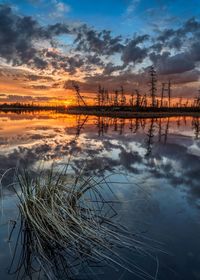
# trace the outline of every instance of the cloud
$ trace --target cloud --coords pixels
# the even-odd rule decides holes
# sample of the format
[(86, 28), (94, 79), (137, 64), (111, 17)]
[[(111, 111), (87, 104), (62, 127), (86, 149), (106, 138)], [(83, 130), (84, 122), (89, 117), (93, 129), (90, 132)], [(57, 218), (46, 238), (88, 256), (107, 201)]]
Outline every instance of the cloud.
[(49, 15), (50, 17), (55, 18), (60, 18), (64, 16), (66, 14), (70, 12), (71, 8), (70, 6), (62, 2), (56, 0), (52, 0), (53, 7), (52, 11), (53, 10)]
[(11, 8), (4, 5), (0, 5), (0, 56), (4, 58), (9, 62), (10, 62), (14, 65), (28, 64), (32, 58), (37, 60), (37, 50), (34, 46), (34, 40), (44, 39), (50, 37), (37, 22), (33, 18), (29, 17), (20, 17), (14, 14)]
[(48, 62), (41, 58), (36, 56), (36, 58), (35, 56), (33, 60), (33, 64), (36, 68), (40, 69), (44, 69), (47, 68), (48, 64)]
[(199, 62), (200, 60), (200, 45), (199, 41), (197, 41), (191, 44), (190, 52), (190, 56), (194, 62)]
[(176, 29), (171, 28), (162, 30), (158, 30), (156, 31), (160, 34), (155, 38), (156, 44), (161, 43), (163, 48), (169, 47), (167, 48), (172, 49), (180, 50), (183, 45), (188, 44), (189, 47), (194, 41), (198, 41), (200, 37), (200, 31), (199, 33), (200, 27), (200, 22), (198, 21), (194, 18), (190, 18), (190, 19), (183, 23), (182, 26)]
[[(6, 102), (4, 103), (9, 102), (7, 103), (12, 102), (47, 102), (52, 100), (54, 98), (50, 97), (44, 96), (33, 97), (29, 95), (19, 95), (11, 94), (13, 95), (9, 94), (1, 94), (0, 97), (0, 101), (1, 103)], [(41, 88), (40, 89), (41, 91)]]
[[(169, 79), (169, 78), (178, 85), (179, 84), (180, 86), (184, 84), (191, 83), (198, 81), (200, 76), (200, 71), (196, 69), (192, 69), (192, 70), (181, 73), (179, 73), (167, 75), (167, 79)], [(164, 77), (161, 78), (164, 79)]]
[(126, 9), (125, 16), (130, 17), (131, 16), (133, 12), (135, 12), (136, 9), (140, 2), (140, 0), (132, 0), (129, 5), (128, 5)]
[(15, 66), (19, 66), (25, 64), (34, 67), (38, 69), (44, 69), (48, 67), (48, 62), (44, 60), (43, 53), (41, 49), (37, 47), (36, 43), (42, 41), (42, 42), (47, 41), (51, 45), (53, 45), (55, 36), (62, 34), (69, 34), (72, 32), (76, 32), (69, 29), (71, 28), (66, 24), (57, 24), (45, 26), (41, 26), (38, 22), (31, 17), (27, 16), (20, 16), (14, 13), (12, 9), (9, 6), (0, 4), (0, 56), (5, 59), (9, 63), (11, 63)]
[(104, 65), (104, 69), (102, 74), (105, 75), (109, 75), (114, 72), (121, 70), (123, 70), (126, 66), (125, 64), (121, 65), (114, 65), (113, 63), (109, 62), (108, 64)]
[(154, 39), (154, 43), (150, 48), (154, 51), (149, 54), (149, 57), (153, 63), (157, 66), (157, 68), (161, 74), (168, 74), (183, 73), (192, 70), (196, 69), (200, 60), (200, 46), (199, 42), (200, 36), (200, 22), (193, 18), (191, 18), (182, 24), (182, 26), (176, 29), (171, 28), (158, 31), (159, 35)]
[(76, 73), (77, 69), (81, 69), (80, 68), (88, 63), (91, 63), (91, 61), (88, 61), (89, 57), (84, 57), (79, 54), (64, 55), (58, 52), (52, 51), (47, 50), (49, 49), (45, 49), (44, 48), (43, 53), (45, 57), (48, 62), (48, 65), (52, 65), (50, 66), (55, 70), (62, 70), (72, 75)]
[(141, 35), (143, 36), (138, 36), (136, 37), (127, 44), (124, 48), (122, 54), (122, 60), (125, 64), (129, 64), (131, 62), (136, 63), (140, 63), (146, 58), (148, 53), (148, 49), (147, 48), (143, 48), (139, 46), (138, 45), (149, 39), (149, 36), (147, 35)]
[[(142, 87), (148, 82), (148, 76), (146, 72), (143, 72), (138, 74), (127, 71), (121, 71), (123, 72), (118, 75), (105, 73), (88, 76), (85, 77), (85, 81), (84, 82), (76, 81), (80, 85), (81, 91), (87, 93), (91, 92), (92, 93), (97, 92), (97, 90), (100, 83), (103, 86), (111, 92), (115, 89), (119, 88), (123, 85), (125, 89), (125, 91), (130, 93), (131, 92), (136, 88), (138, 87), (138, 83), (140, 83)], [(68, 89), (72, 89), (72, 80), (67, 80), (65, 84), (65, 88)]]
[(37, 80), (43, 81), (41, 80), (46, 81), (54, 81), (52, 77), (41, 75), (31, 74), (27, 74), (24, 76), (28, 79), (26, 80), (33, 81), (39, 81)]
[[(182, 52), (179, 52), (173, 55), (172, 56), (170, 51), (164, 51), (161, 55), (158, 50), (149, 54), (149, 57), (152, 62), (156, 65), (158, 70), (160, 74), (169, 74), (182, 73), (195, 69), (198, 64), (200, 60), (200, 44), (198, 40), (197, 42), (196, 37), (191, 40), (190, 38), (190, 43), (187, 47), (187, 49)], [(181, 48), (181, 39), (175, 37), (173, 40), (174, 43), (173, 46), (176, 50)], [(169, 45), (172, 41), (172, 39), (167, 46), (173, 47), (171, 46), (173, 45)]]
[[(121, 83), (129, 89), (134, 88), (136, 83), (146, 81), (145, 71), (151, 62), (153, 63), (162, 77), (172, 75), (181, 75), (180, 79), (176, 76), (179, 84), (183, 79), (184, 83), (198, 80), (199, 73), (198, 66), (200, 59), (200, 22), (192, 18), (183, 23), (180, 27), (175, 29), (171, 28), (156, 31), (150, 35), (146, 34), (135, 34), (130, 38), (125, 38), (120, 35), (113, 35), (110, 30), (99, 30), (82, 23), (61, 21), (54, 24), (42, 25), (32, 17), (28, 16), (21, 16), (14, 10), (8, 6), (0, 4), (0, 57), (3, 61), (16, 67), (25, 66), (34, 70), (38, 74), (22, 75), (25, 80), (39, 81), (38, 90), (41, 86), (41, 80), (38, 76), (42, 74), (44, 82), (54, 78), (44, 79), (50, 75), (62, 75), (67, 73), (71, 76), (70, 80), (80, 76), (86, 80), (81, 84), (83, 88), (91, 91), (88, 87), (95, 88), (99, 82), (100, 82), (111, 88), (117, 87)], [(68, 13), (70, 8), (66, 3), (56, 0), (52, 0), (51, 3), (56, 13)], [(127, 10), (130, 14), (140, 2), (139, 1), (132, 1)], [(70, 43), (65, 43), (70, 35)], [(0, 76), (6, 75), (0, 70)], [(21, 79), (17, 75), (14, 79)], [(138, 74), (135, 69), (139, 70)]]
[(107, 30), (103, 30), (99, 32), (94, 30), (90, 28), (86, 25), (82, 25), (79, 29), (77, 33), (77, 36), (74, 42), (75, 43), (77, 44), (76, 49), (78, 51), (82, 51), (90, 53), (93, 53), (101, 55), (112, 55), (119, 52), (123, 49), (122, 38), (123, 37), (119, 36), (112, 37), (111, 33), (112, 32)]
[(186, 53), (179, 53), (171, 57), (169, 52), (165, 52), (161, 55), (156, 55), (155, 53), (151, 53), (150, 56), (150, 58), (152, 61), (157, 67), (159, 73), (168, 75), (169, 74), (182, 73), (191, 70), (195, 68), (195, 64), (193, 60), (192, 62), (190, 55)]
[(49, 88), (50, 88), (50, 86), (40, 85), (32, 85), (31, 88), (38, 90), (45, 90)]
[(160, 41), (165, 42), (174, 36), (179, 36), (179, 38), (187, 37), (188, 33), (193, 34), (197, 32), (198, 34), (200, 27), (200, 22), (198, 21), (194, 18), (191, 18), (189, 19), (183, 23), (183, 24), (180, 28), (174, 29), (171, 28), (162, 30), (163, 31), (157, 31), (160, 33), (156, 40)]
[[(30, 67), (42, 70), (46, 69), (61, 70), (74, 74), (76, 70), (85, 65), (85, 70), (91, 64), (98, 66), (104, 66), (100, 56), (107, 55), (112, 55), (122, 50), (123, 46), (120, 42), (122, 41), (121, 36), (113, 37), (110, 31), (105, 30), (98, 32), (84, 24), (77, 25), (62, 23), (57, 23), (52, 25), (42, 26), (35, 20), (31, 17), (25, 17), (15, 14), (9, 6), (4, 5), (0, 5), (0, 57), (4, 58), (9, 63), (15, 66), (27, 65)], [(74, 36), (74, 50), (72, 50), (71, 54), (66, 54), (59, 52), (48, 51), (48, 49), (38, 47), (36, 43), (39, 42), (47, 42), (54, 47), (56, 41), (56, 37), (62, 34)], [(65, 7), (62, 2), (55, 1), (58, 11), (64, 11)], [(87, 53), (86, 57), (82, 53)]]

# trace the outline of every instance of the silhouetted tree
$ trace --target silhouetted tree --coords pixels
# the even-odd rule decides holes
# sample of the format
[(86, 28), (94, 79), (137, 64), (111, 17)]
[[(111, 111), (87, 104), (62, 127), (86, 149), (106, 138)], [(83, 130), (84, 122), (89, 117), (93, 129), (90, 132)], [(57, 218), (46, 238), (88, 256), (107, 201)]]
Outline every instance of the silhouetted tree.
[(131, 96), (129, 102), (130, 102), (130, 106), (134, 106), (134, 93), (132, 91)]
[(99, 84), (96, 98), (97, 102), (97, 105), (100, 106), (101, 106), (101, 93), (102, 89), (101, 88), (101, 84), (100, 86)]
[(136, 108), (139, 109), (140, 108), (141, 100), (141, 96), (138, 89), (135, 90), (136, 94)]
[(72, 82), (72, 87), (74, 88), (76, 96), (76, 103), (78, 106), (82, 106), (81, 105), (82, 102), (82, 105), (87, 106), (87, 105), (80, 93), (80, 88), (78, 84), (74, 82)]
[(180, 97), (179, 102), (179, 106), (181, 109), (182, 105), (182, 97)]
[(147, 98), (146, 93), (145, 93), (142, 98), (140, 106), (143, 107), (145, 107), (146, 109), (147, 105)]
[(168, 86), (168, 95), (169, 107), (171, 107), (171, 82), (169, 79)]
[(194, 102), (194, 107), (200, 107), (200, 89), (198, 93), (198, 94), (195, 99)]
[(150, 76), (150, 91), (151, 101), (151, 105), (152, 107), (156, 107), (156, 100), (157, 84), (157, 78), (156, 69), (155, 71), (153, 64), (150, 68), (149, 72)]
[(114, 102), (114, 106), (118, 106), (119, 104), (119, 99), (118, 101), (119, 95), (119, 91), (117, 90), (115, 90)]
[(120, 105), (123, 106), (126, 104), (126, 98), (124, 93), (124, 89), (122, 85), (120, 89), (121, 93), (121, 96)]
[(171, 105), (171, 82), (169, 79), (168, 83), (162, 83), (161, 96), (161, 102), (160, 107), (163, 107), (164, 103), (163, 104), (164, 98), (167, 94), (168, 102), (168, 107), (172, 106)]

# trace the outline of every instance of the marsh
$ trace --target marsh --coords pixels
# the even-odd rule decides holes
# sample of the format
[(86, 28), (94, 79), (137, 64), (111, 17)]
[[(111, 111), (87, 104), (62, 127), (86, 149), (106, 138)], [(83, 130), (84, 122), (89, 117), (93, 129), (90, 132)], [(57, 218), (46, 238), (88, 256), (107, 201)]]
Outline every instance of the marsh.
[[(127, 259), (134, 262), (155, 278), (156, 269), (158, 269), (157, 279), (185, 279), (195, 280), (200, 278), (199, 262), (200, 258), (200, 245), (199, 241), (200, 229), (200, 193), (199, 186), (200, 174), (199, 170), (200, 162), (200, 119), (191, 117), (180, 117), (141, 119), (120, 119), (116, 118), (60, 114), (53, 112), (36, 112), (18, 114), (14, 113), (0, 113), (0, 169), (2, 174), (7, 170), (21, 166), (29, 170), (36, 169), (41, 166), (47, 170), (54, 164), (62, 166), (70, 160), (70, 170), (75, 173), (83, 167), (85, 176), (94, 176), (99, 179), (108, 175), (112, 175), (109, 183), (113, 194), (118, 202), (117, 206), (118, 220), (134, 234), (144, 237), (147, 243), (160, 248), (156, 252), (152, 250), (152, 255), (156, 256), (157, 260), (149, 256), (134, 254), (128, 250), (122, 250), (121, 254)], [(13, 243), (8, 244), (8, 221), (15, 221), (17, 217), (17, 198), (11, 187), (7, 187), (13, 180), (12, 172), (2, 180), (1, 201), (0, 248), (0, 271), (2, 279), (16, 279), (16, 275), (7, 273), (11, 261)], [(89, 279), (140, 279), (122, 267), (114, 268), (103, 264), (101, 268), (93, 268)], [(76, 280), (84, 276), (76, 275)]]

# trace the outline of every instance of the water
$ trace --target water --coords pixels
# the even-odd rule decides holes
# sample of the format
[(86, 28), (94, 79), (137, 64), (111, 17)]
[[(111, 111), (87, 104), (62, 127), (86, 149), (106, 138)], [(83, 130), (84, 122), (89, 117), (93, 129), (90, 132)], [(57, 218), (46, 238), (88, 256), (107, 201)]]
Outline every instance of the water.
[[(199, 239), (200, 233), (200, 142), (199, 138), (200, 128), (200, 119), (189, 117), (179, 117), (156, 119), (117, 119), (98, 117), (75, 116), (50, 112), (41, 112), (39, 113), (0, 113), (0, 171), (2, 175), (5, 170), (18, 166), (25, 166), (30, 169), (40, 166), (47, 168), (53, 163), (67, 163), (70, 157), (72, 169), (77, 170), (84, 166), (88, 174), (94, 173), (98, 176), (116, 173), (111, 180), (116, 182), (111, 185), (114, 193), (120, 202), (118, 209), (119, 219), (134, 233), (138, 233), (148, 238), (159, 242), (159, 247), (163, 252), (152, 252), (153, 258), (134, 255), (129, 252), (121, 252), (131, 261), (135, 261), (155, 277), (158, 261), (159, 265), (157, 279), (180, 279), (185, 280), (200, 279), (200, 243)], [(7, 188), (6, 183), (12, 182), (12, 171), (4, 178), (1, 196), (2, 211), (0, 223), (0, 271), (1, 279), (17, 279), (16, 274), (11, 275), (7, 273), (11, 259), (13, 244), (8, 244), (8, 226), (7, 221), (17, 219), (16, 198), (12, 188)], [(98, 276), (91, 276), (91, 279), (140, 279), (122, 269), (116, 270), (106, 267), (101, 267)]]

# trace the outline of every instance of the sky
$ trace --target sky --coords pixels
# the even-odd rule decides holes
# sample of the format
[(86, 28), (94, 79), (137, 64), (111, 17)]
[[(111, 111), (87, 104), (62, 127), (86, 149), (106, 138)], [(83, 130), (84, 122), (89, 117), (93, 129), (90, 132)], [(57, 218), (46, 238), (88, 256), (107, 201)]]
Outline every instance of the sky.
[(158, 77), (158, 97), (160, 94), (161, 84), (171, 79), (172, 83), (173, 97), (193, 98), (198, 94), (200, 69), (200, 0), (194, 0), (111, 0), (94, 1), (90, 0), (36, 0), (0, 1), (0, 102), (65, 102), (70, 105), (74, 99), (71, 89), (72, 81), (78, 81), (82, 92), (89, 98), (93, 97), (100, 83), (111, 92), (122, 85), (128, 94), (137, 88), (143, 93), (148, 93), (148, 70), (151, 65), (155, 67)]

